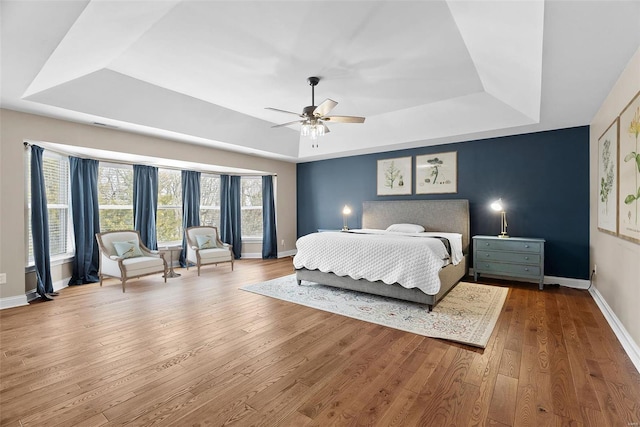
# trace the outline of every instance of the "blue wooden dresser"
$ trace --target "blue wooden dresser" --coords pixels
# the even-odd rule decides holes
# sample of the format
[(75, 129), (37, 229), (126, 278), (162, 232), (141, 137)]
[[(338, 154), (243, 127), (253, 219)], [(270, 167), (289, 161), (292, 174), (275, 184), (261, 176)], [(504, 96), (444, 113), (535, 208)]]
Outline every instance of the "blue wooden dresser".
[(544, 248), (545, 240), (538, 238), (526, 238), (522, 237), (500, 238), (493, 236), (473, 235), (473, 258), (474, 278), (477, 282), (479, 274), (484, 274), (492, 276), (501, 276), (528, 279), (527, 281), (538, 281), (540, 291), (543, 289), (544, 273)]

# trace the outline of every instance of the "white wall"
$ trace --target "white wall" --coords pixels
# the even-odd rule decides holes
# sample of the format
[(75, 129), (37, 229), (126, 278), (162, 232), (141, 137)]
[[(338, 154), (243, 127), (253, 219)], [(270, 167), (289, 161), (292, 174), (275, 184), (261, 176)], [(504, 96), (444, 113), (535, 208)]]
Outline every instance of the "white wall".
[[(277, 193), (276, 210), (278, 242), (285, 241), (285, 246), (278, 245), (279, 253), (295, 250), (296, 230), (296, 164), (183, 143), (110, 129), (101, 128), (2, 109), (0, 109), (0, 273), (7, 273), (7, 284), (0, 286), (0, 302), (5, 306), (14, 302), (25, 301), (24, 295), (34, 287), (25, 282), (25, 188), (24, 140), (43, 141), (141, 155), (223, 166), (264, 171), (277, 174)], [(247, 244), (243, 252), (258, 253), (262, 250), (255, 244)], [(54, 282), (63, 278), (54, 276)]]
[(640, 307), (640, 245), (599, 231), (597, 227), (597, 202), (599, 193), (598, 170), (598, 139), (622, 111), (640, 89), (640, 50), (639, 48), (614, 86), (590, 124), (590, 246), (591, 268), (597, 264), (594, 286), (596, 290), (596, 301), (602, 300), (626, 332), (636, 349), (640, 343), (640, 318), (638, 314)]

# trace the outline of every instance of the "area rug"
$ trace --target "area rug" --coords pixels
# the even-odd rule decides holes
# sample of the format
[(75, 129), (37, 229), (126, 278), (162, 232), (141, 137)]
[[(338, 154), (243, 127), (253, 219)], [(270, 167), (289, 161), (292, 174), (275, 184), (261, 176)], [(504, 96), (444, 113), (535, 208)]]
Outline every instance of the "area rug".
[(287, 301), (416, 334), (458, 342), (477, 347), (485, 348), (500, 314), (508, 292), (507, 288), (462, 282), (456, 285), (429, 313), (425, 305), (348, 290), (341, 289), (304, 281), (298, 285), (294, 274), (272, 280), (242, 287), (243, 290)]

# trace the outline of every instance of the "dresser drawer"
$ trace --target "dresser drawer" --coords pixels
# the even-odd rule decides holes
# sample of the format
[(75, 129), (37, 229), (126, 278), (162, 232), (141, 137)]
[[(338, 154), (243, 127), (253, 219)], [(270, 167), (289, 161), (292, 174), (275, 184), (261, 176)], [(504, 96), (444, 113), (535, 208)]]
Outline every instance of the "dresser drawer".
[(517, 263), (522, 264), (531, 264), (536, 265), (540, 264), (541, 256), (539, 253), (525, 253), (507, 252), (491, 251), (479, 250), (475, 253), (478, 258), (478, 262), (489, 261), (500, 261)]
[(525, 242), (509, 240), (477, 240), (477, 249), (480, 250), (513, 251), (520, 252), (542, 253), (542, 242)]
[(514, 264), (491, 262), (487, 262), (479, 259), (475, 266), (478, 272), (490, 274), (502, 274), (520, 277), (537, 277), (541, 275), (541, 268), (536, 265), (526, 265)]

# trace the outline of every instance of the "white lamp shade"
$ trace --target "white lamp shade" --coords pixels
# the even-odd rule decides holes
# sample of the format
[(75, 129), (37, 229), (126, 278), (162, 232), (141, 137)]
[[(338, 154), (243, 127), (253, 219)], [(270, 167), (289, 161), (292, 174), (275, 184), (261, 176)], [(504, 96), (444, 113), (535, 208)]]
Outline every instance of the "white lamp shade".
[(501, 198), (491, 203), (490, 207), (494, 210), (497, 211), (503, 211), (504, 209)]

